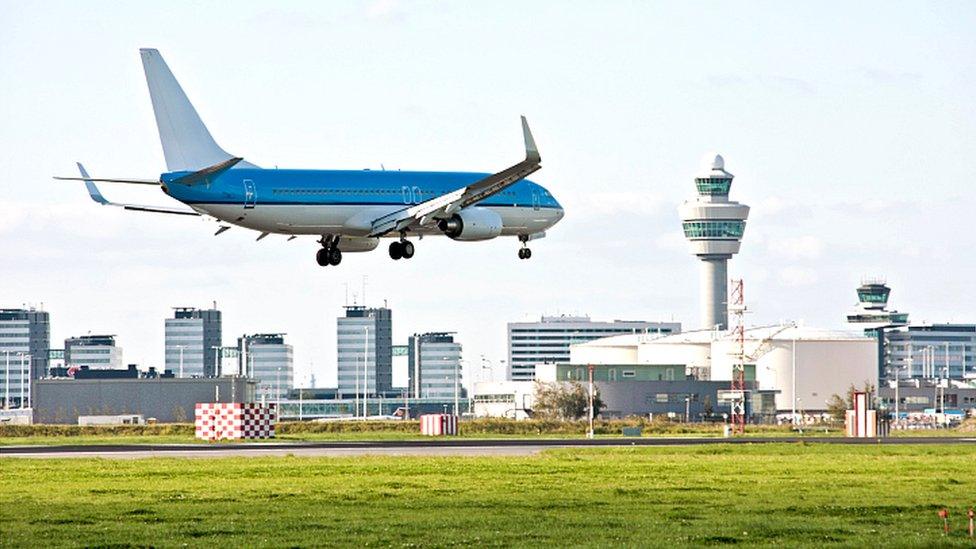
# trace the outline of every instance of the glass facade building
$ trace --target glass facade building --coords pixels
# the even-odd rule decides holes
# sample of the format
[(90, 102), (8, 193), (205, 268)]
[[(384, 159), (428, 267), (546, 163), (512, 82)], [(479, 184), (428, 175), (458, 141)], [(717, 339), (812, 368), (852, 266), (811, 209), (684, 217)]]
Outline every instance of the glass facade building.
[(674, 322), (616, 321), (608, 322), (596, 322), (585, 316), (543, 316), (539, 322), (520, 322), (508, 324), (508, 379), (514, 381), (535, 380), (535, 366), (539, 363), (570, 363), (570, 345), (621, 334), (648, 333), (669, 334), (680, 333), (682, 324)]
[(256, 381), (256, 398), (260, 401), (275, 401), (286, 398), (294, 385), (293, 347), (284, 341), (284, 334), (255, 334), (238, 337), (239, 371)]
[(222, 313), (216, 309), (207, 310), (185, 307), (174, 308), (174, 317), (165, 321), (165, 369), (171, 371), (178, 377), (215, 377), (220, 375), (219, 357), (222, 338)]
[(337, 318), (337, 359), (338, 391), (340, 395), (352, 395), (365, 393), (372, 395), (392, 390), (392, 311), (387, 308), (367, 308), (363, 306), (347, 306), (343, 317)]
[(415, 398), (454, 398), (456, 393), (463, 398), (461, 362), (461, 345), (454, 341), (452, 333), (427, 333), (410, 336), (408, 344), (408, 390)]
[(67, 368), (86, 366), (90, 369), (119, 369), (123, 368), (122, 349), (116, 345), (115, 335), (89, 335), (85, 336), (67, 338), (64, 343), (64, 360)]
[(891, 328), (883, 331), (884, 343), (883, 353), (886, 379), (927, 379), (976, 380), (976, 324), (933, 324), (929, 325), (913, 325)]
[(50, 321), (48, 312), (31, 309), (0, 309), (0, 399), (6, 407), (20, 406), (29, 399), (28, 393), (31, 380), (35, 380), (45, 375), (48, 367), (48, 354), (50, 347)]

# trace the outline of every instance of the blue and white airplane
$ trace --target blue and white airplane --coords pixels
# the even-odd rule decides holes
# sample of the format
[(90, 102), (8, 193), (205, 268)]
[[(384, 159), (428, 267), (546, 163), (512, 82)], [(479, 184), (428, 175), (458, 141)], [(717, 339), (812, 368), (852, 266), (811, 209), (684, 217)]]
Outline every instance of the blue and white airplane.
[[(480, 241), (502, 236), (516, 236), (522, 244), (517, 255), (524, 260), (532, 256), (527, 242), (541, 237), (564, 216), (564, 210), (548, 190), (524, 178), (541, 168), (541, 158), (525, 118), (521, 118), (527, 158), (499, 173), (312, 170), (263, 169), (223, 150), (214, 140), (157, 49), (141, 49), (141, 56), (167, 167), (158, 179), (91, 178), (79, 162), (80, 177), (56, 178), (84, 181), (92, 199), (100, 204), (147, 212), (213, 217), (220, 223), (216, 236), (235, 225), (261, 232), (257, 241), (271, 234), (317, 236), (322, 247), (315, 256), (319, 265), (339, 265), (343, 252), (365, 252), (375, 250), (382, 238), (392, 238), (388, 253), (393, 260), (414, 256), (414, 244), (407, 238), (441, 234), (457, 241)], [(158, 185), (164, 193), (187, 205), (191, 209), (148, 206), (107, 201), (94, 182)]]

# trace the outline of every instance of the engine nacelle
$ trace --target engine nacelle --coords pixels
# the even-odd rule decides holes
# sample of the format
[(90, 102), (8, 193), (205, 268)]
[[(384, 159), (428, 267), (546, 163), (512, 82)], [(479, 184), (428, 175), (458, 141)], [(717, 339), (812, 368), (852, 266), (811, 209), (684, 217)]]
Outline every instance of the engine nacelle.
[(500, 235), (502, 230), (502, 221), (500, 216), (493, 211), (486, 208), (472, 207), (463, 210), (455, 214), (450, 218), (438, 221), (438, 228), (447, 236), (458, 241), (476, 241), (492, 239)]

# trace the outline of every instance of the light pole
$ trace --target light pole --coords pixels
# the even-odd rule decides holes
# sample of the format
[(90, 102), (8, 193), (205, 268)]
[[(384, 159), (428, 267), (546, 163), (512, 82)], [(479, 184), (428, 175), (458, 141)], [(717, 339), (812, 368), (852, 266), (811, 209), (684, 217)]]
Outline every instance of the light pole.
[(184, 350), (186, 347), (186, 345), (179, 345), (175, 346), (179, 349), (179, 378), (184, 378), (184, 367), (183, 369), (184, 364), (183, 360), (184, 356)]
[[(22, 369), (22, 373), (26, 374), (21, 381), (21, 409), (29, 408), (31, 382), (32, 366), (32, 355), (26, 353), (27, 363), (27, 370)], [(26, 385), (24, 382), (24, 377), (26, 377)], [(26, 386), (26, 399), (25, 396), (25, 384)], [(25, 401), (27, 404), (25, 407)]]
[(219, 378), (221, 374), (219, 366), (219, 362), (220, 352), (221, 346), (210, 346), (214, 351), (214, 375)]
[(363, 414), (364, 420), (368, 418), (368, 354), (369, 345), (368, 344), (369, 330), (368, 326), (364, 326), (364, 331), (365, 335), (364, 342), (363, 379)]
[(20, 398), (19, 400), (20, 408), (24, 408), (24, 371), (25, 363), (24, 361), (26, 353), (22, 352), (17, 353), (20, 358), (20, 377), (19, 381), (20, 389)]
[(686, 410), (685, 421), (686, 423), (690, 423), (690, 396), (686, 396), (685, 398)]
[(593, 380), (594, 366), (590, 363), (588, 366), (588, 376), (589, 380), (588, 387), (588, 426), (587, 439), (594, 439), (594, 387)]
[(281, 400), (280, 387), (281, 387), (280, 382), (281, 367), (279, 366), (276, 372), (276, 408), (280, 416), (280, 398)]
[(796, 380), (796, 340), (795, 336), (792, 340), (792, 348), (791, 352), (792, 356), (792, 365), (791, 369), (792, 379), (791, 383), (792, 385), (791, 389), (792, 397), (792, 417), (794, 426), (798, 425), (798, 420), (796, 412), (797, 411)]
[(5, 382), (4, 405), (4, 409), (9, 409), (9, 359), (10, 351), (4, 351), (6, 360), (5, 373)]

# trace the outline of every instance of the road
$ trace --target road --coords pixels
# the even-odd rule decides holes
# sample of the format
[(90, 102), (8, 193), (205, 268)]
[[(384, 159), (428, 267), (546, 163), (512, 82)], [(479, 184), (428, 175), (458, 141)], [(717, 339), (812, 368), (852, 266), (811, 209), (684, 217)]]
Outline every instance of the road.
[(419, 441), (347, 441), (325, 442), (261, 442), (205, 444), (167, 444), (157, 445), (135, 444), (100, 445), (16, 446), (0, 447), (0, 458), (82, 458), (101, 457), (126, 459), (152, 457), (199, 457), (264, 456), (346, 456), (369, 455), (490, 456), (531, 455), (550, 448), (628, 447), (649, 446), (682, 446), (724, 444), (809, 443), (814, 444), (976, 444), (976, 438), (934, 437), (902, 437), (881, 439), (775, 437), (724, 438), (656, 437), (652, 438), (577, 439), (434, 439)]

